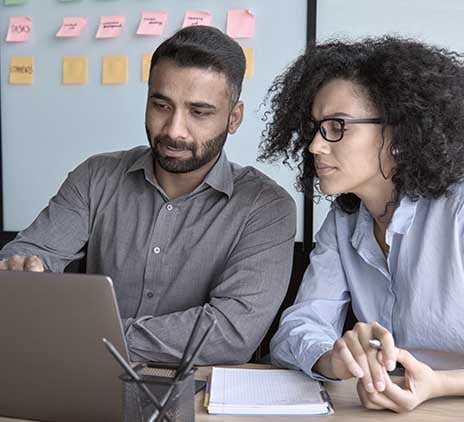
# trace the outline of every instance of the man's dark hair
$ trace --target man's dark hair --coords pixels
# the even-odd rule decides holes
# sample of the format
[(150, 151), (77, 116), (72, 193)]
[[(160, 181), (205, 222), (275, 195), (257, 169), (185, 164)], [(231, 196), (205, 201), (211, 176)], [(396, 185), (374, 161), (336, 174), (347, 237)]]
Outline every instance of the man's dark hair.
[(171, 37), (162, 43), (155, 51), (152, 57), (150, 71), (151, 72), (154, 66), (162, 60), (172, 60), (177, 66), (184, 67), (195, 67), (205, 69), (210, 69), (225, 75), (230, 86), (232, 101), (234, 105), (240, 96), (245, 69), (246, 65), (244, 52), (239, 44), (231, 38), (215, 28), (207, 26), (192, 26), (183, 29), (177, 32)]
[[(303, 120), (310, 118), (314, 98), (322, 86), (331, 80), (340, 79), (354, 82), (375, 108), (392, 133), (390, 148), (395, 164), (392, 180), (398, 193), (406, 194), (413, 200), (422, 197), (438, 197), (448, 192), (451, 185), (463, 180), (464, 174), (464, 59), (459, 54), (411, 40), (392, 37), (384, 37), (349, 43), (334, 41), (308, 48), (283, 74), (277, 77), (269, 91), (270, 109), (267, 113), (268, 120), (263, 135), (260, 159), (274, 161), (281, 158), (288, 166), (290, 160), (298, 163), (299, 173), (296, 185), (302, 190), (312, 193), (314, 176), (317, 180), (313, 155), (308, 150), (309, 140), (304, 138), (301, 128)], [(348, 213), (358, 210), (360, 199), (353, 194), (345, 193), (336, 197), (336, 204)]]

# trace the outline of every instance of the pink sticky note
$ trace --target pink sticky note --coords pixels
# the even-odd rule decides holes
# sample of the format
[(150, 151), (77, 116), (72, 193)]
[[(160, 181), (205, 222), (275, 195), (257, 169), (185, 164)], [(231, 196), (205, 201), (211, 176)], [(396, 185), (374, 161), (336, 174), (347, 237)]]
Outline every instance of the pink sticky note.
[(166, 24), (167, 18), (167, 13), (163, 12), (143, 12), (137, 32), (136, 31), (137, 35), (161, 35), (163, 32)]
[(234, 9), (228, 11), (227, 20), (227, 33), (230, 37), (235, 38), (251, 38), (255, 36), (255, 14), (251, 10), (247, 9)]
[(115, 38), (120, 36), (125, 22), (125, 16), (101, 16), (100, 20), (100, 24), (95, 38)]
[(62, 25), (60, 29), (55, 36), (60, 37), (78, 37), (86, 26), (87, 22), (86, 18), (82, 17), (64, 17)]
[(6, 42), (25, 42), (29, 40), (31, 34), (32, 28), (32, 20), (30, 17), (20, 16), (9, 17), (9, 25), (7, 34), (6, 38)]
[(183, 28), (191, 26), (204, 25), (208, 26), (210, 25), (212, 21), (212, 17), (210, 13), (209, 12), (197, 11), (186, 11), (184, 18), (183, 24)]

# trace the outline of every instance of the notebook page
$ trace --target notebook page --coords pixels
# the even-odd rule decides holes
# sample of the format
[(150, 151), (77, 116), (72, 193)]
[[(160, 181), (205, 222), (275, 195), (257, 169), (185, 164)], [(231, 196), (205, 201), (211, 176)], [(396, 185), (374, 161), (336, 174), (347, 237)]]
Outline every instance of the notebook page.
[(288, 405), (309, 404), (319, 404), (323, 403), (320, 393), (320, 384), (299, 371), (285, 370), (263, 370), (228, 368), (213, 368), (210, 398), (210, 404), (220, 404), (250, 406)]

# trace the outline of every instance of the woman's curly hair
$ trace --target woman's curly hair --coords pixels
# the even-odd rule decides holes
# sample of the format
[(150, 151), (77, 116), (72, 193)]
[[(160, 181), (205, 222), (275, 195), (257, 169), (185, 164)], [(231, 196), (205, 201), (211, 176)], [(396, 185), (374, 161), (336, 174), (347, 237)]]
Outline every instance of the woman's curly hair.
[[(347, 43), (334, 41), (308, 48), (284, 73), (277, 77), (268, 92), (265, 102), (270, 104), (270, 110), (265, 113), (266, 124), (260, 146), (260, 160), (276, 161), (282, 159), (284, 163), (291, 167), (291, 161), (298, 163), (297, 188), (311, 193), (316, 175), (313, 155), (308, 151), (309, 140), (304, 138), (301, 128), (303, 120), (310, 118), (315, 95), (325, 83), (337, 78), (351, 81), (358, 85), (384, 121), (391, 128), (392, 138), (389, 147), (395, 162), (392, 180), (398, 193), (403, 193), (414, 199), (421, 197), (438, 197), (448, 192), (451, 185), (462, 180), (464, 173), (464, 58), (459, 54), (411, 40), (387, 36), (380, 38)], [(350, 193), (343, 193), (336, 198), (336, 203), (349, 214), (359, 208), (359, 198)]]

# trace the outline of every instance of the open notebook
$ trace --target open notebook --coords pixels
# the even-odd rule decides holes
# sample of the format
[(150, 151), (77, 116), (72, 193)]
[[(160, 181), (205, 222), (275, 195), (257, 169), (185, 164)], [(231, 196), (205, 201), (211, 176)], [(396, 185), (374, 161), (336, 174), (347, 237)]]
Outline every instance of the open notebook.
[(212, 414), (221, 414), (250, 415), (254, 414), (267, 415), (328, 415), (334, 413), (328, 395), (321, 383), (313, 380), (303, 373), (298, 371), (279, 369), (264, 369), (216, 368), (212, 369), (208, 412)]

